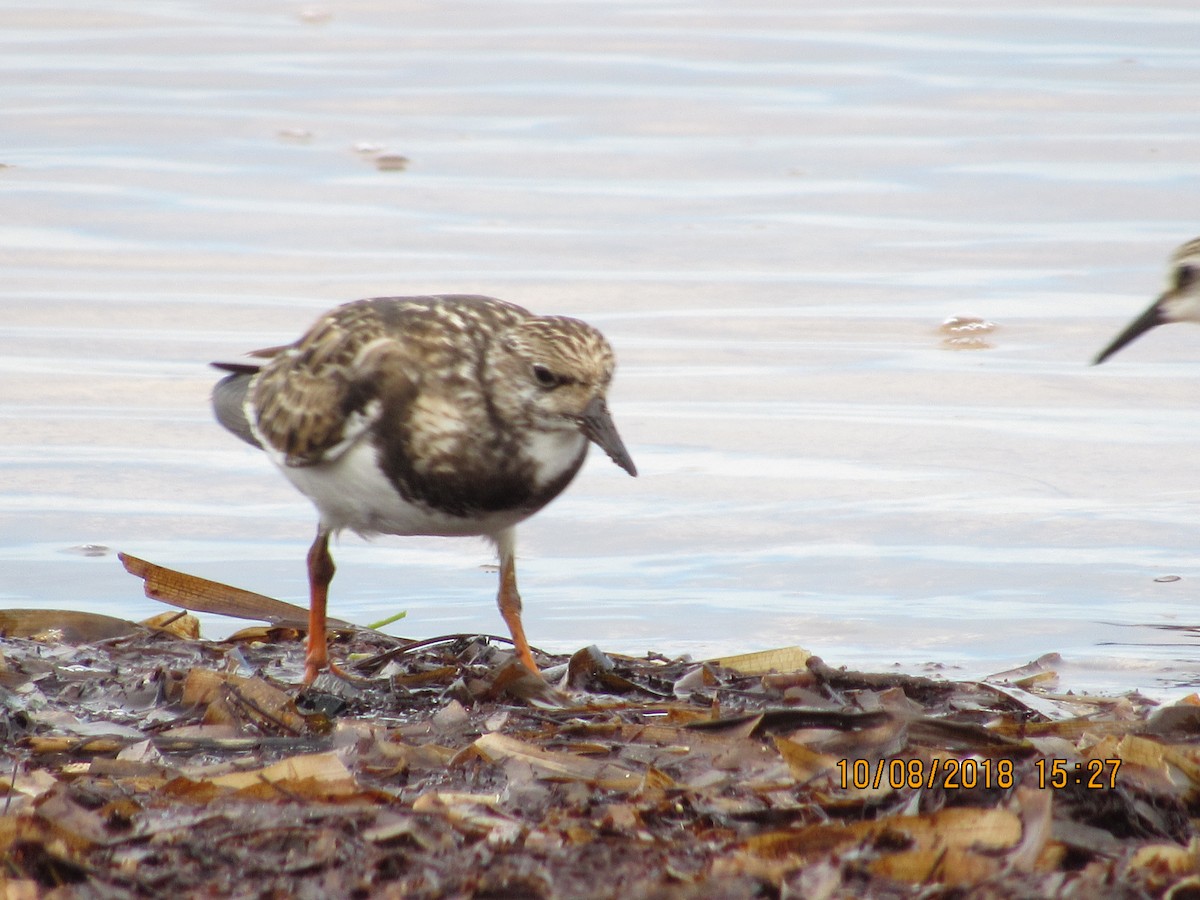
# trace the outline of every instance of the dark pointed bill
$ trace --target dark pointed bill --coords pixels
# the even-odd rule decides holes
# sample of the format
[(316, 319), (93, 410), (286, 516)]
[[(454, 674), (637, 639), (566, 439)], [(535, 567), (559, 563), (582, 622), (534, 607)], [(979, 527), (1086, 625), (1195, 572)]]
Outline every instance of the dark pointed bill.
[(1105, 349), (1101, 351), (1093, 361), (1093, 365), (1100, 364), (1144, 333), (1159, 325), (1163, 324), (1167, 321), (1162, 314), (1162, 305), (1166, 295), (1157, 300), (1137, 318), (1128, 325)]
[(598, 396), (589, 403), (580, 419), (582, 430), (586, 437), (604, 450), (611, 460), (635, 478), (638, 472), (624, 445), (603, 399)]

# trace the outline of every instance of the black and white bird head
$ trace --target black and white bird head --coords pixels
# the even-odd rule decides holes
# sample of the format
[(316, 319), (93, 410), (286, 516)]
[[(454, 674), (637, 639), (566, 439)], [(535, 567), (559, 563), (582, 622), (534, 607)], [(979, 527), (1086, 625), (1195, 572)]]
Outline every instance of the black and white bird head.
[(1178, 248), (1173, 255), (1169, 272), (1167, 289), (1147, 309), (1116, 336), (1094, 359), (1093, 364), (1100, 364), (1144, 333), (1160, 325), (1176, 322), (1200, 322), (1200, 238), (1196, 238)]

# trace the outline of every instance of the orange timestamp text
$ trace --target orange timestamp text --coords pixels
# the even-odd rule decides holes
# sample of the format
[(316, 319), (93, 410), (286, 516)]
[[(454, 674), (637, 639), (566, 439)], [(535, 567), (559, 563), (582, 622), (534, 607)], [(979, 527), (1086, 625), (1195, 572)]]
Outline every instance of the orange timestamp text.
[[(842, 758), (834, 764), (841, 789), (892, 789), (941, 788), (945, 790), (1009, 789), (1017, 785), (1018, 775), (1012, 759), (935, 758), (929, 760), (896, 758), (871, 760)], [(1034, 762), (1033, 767), (1037, 787), (1041, 789), (1063, 789), (1071, 785), (1087, 789), (1114, 789), (1121, 759), (1095, 759), (1071, 763), (1064, 760), (1040, 758)]]
[(1117, 775), (1122, 763), (1120, 758), (1093, 759), (1071, 762), (1060, 759), (1039, 758), (1034, 764), (1039, 788), (1063, 789), (1071, 785), (1089, 790), (1111, 790), (1116, 787)]

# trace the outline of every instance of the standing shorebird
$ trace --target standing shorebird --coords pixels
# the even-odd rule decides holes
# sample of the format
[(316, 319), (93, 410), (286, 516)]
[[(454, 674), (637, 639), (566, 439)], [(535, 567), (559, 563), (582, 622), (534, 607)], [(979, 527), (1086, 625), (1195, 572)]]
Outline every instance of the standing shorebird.
[(1168, 287), (1149, 308), (1127, 326), (1094, 360), (1093, 364), (1099, 364), (1133, 341), (1142, 334), (1159, 325), (1182, 321), (1200, 322), (1200, 237), (1181, 245), (1172, 256)]
[(323, 316), (295, 343), (250, 353), (264, 362), (213, 364), (230, 373), (214, 388), (213, 405), (218, 421), (239, 438), (266, 451), (288, 480), (314, 503), (319, 515), (318, 531), (307, 556), (310, 604), (305, 683), (330, 665), (326, 635), (326, 599), (335, 568), (329, 549), (330, 535), (347, 528), (359, 534), (486, 536), (496, 547), (500, 561), (498, 605), (523, 665), (538, 674), (523, 628), (514, 559), (514, 527), (558, 496), (581, 468), (591, 440), (632, 476), (637, 472), (608, 412), (605, 396), (616, 364), (610, 345), (598, 330), (574, 318), (534, 315), (519, 306), (481, 295), (370, 298), (341, 305)]

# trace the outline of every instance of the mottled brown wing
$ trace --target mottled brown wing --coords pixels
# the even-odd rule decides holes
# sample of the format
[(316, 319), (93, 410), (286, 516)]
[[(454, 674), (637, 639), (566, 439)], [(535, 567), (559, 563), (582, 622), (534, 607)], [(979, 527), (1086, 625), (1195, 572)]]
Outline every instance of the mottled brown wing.
[(390, 398), (416, 394), (416, 384), (411, 367), (405, 364), (404, 345), (385, 327), (372, 305), (361, 301), (336, 308), (316, 323), (299, 341), (264, 364), (250, 391), (257, 433), (270, 448), (283, 455), (288, 466), (308, 466), (336, 457), (356, 441), (374, 422), (380, 411), (379, 395), (385, 390)]

